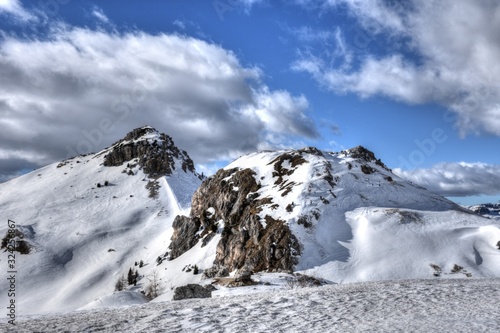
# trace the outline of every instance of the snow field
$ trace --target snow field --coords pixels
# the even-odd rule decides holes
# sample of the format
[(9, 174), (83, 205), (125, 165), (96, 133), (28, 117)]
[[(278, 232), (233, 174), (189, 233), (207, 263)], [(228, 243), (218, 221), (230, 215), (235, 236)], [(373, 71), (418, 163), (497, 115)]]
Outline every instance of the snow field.
[[(160, 189), (157, 198), (151, 198), (145, 186), (149, 180), (138, 167), (126, 167), (127, 162), (118, 167), (102, 167), (103, 158), (101, 153), (71, 158), (58, 168), (58, 162), (1, 185), (0, 196), (0, 209), (3, 218), (15, 220), (18, 227), (28, 230), (34, 230), (31, 242), (34, 246), (31, 255), (17, 255), (18, 274), (17, 279), (19, 313), (44, 313), (75, 310), (113, 293), (115, 284), (121, 275), (126, 275), (130, 267), (138, 269), (141, 277), (139, 286), (147, 286), (149, 278), (156, 265), (156, 258), (167, 251), (172, 230), (171, 226), (175, 215), (183, 213), (190, 203), (190, 197), (200, 182), (195, 175), (184, 173), (179, 162), (172, 176), (159, 178)], [(0, 225), (0, 236), (6, 235), (6, 222)], [(6, 295), (6, 284), (1, 282), (0, 295)], [(140, 268), (134, 264), (144, 260), (145, 266)], [(2, 282), (5, 278), (5, 269), (0, 274)], [(132, 169), (134, 176), (122, 171)], [(6, 253), (1, 253), (1, 262), (6, 258)]]
[(500, 332), (500, 318), (498, 314), (498, 300), (500, 296), (500, 280), (496, 279), (436, 279), (375, 282), (329, 286), (207, 299), (186, 300), (175, 302), (151, 303), (143, 305), (76, 312), (58, 315), (22, 317), (13, 331), (7, 324), (0, 324), (0, 330), (12, 332), (198, 332), (281, 332), (285, 333), (322, 332)]

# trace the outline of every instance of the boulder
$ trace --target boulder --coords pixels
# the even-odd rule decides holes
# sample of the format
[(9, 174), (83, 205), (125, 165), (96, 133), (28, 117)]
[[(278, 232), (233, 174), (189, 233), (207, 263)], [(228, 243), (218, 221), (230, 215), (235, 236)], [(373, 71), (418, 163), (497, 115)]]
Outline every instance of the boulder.
[(214, 287), (210, 285), (208, 288), (197, 284), (188, 284), (188, 285), (175, 288), (174, 293), (173, 300), (179, 300), (197, 298), (211, 298), (211, 294)]

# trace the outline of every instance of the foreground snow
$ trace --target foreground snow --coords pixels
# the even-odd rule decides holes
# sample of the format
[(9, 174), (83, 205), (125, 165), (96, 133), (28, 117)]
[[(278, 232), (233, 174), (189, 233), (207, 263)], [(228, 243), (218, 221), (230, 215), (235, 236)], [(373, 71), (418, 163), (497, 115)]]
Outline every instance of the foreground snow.
[[(324, 286), (323, 287), (197, 300), (188, 300), (176, 302), (150, 303), (145, 305), (76, 312), (70, 314), (20, 318), (16, 327), (18, 332), (159, 332), (347, 332), (500, 332), (500, 318), (498, 314), (498, 300), (500, 296), (500, 279), (458, 279), (448, 280), (436, 279), (430, 280), (396, 281)], [(0, 331), (16, 331), (6, 324), (0, 324)]]

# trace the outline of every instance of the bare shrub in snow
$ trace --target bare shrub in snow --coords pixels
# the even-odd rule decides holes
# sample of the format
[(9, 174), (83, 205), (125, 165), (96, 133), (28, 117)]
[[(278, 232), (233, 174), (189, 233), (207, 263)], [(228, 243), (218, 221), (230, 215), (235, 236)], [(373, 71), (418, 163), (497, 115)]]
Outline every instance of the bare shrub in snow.
[(157, 272), (155, 268), (151, 273), (150, 277), (148, 277), (149, 282), (150, 282), (146, 288), (146, 296), (152, 299), (156, 298), (157, 297), (162, 294), (163, 290), (163, 288), (161, 284), (158, 272)]
[(121, 276), (117, 281), (115, 284), (115, 291), (121, 291), (125, 288), (126, 284), (126, 280), (124, 276), (125, 275), (121, 275)]

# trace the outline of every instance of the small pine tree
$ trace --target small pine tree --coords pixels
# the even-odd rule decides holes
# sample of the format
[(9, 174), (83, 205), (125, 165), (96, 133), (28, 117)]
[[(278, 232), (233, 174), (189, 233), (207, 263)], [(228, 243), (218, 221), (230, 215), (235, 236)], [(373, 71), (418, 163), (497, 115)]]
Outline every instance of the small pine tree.
[(135, 287), (139, 278), (139, 275), (138, 270), (136, 270), (134, 276), (134, 285)]
[(135, 262), (135, 266), (139, 265), (138, 264), (136, 260)]
[(132, 285), (134, 283), (134, 279), (135, 275), (132, 270), (132, 268), (129, 268), (128, 275), (127, 274), (127, 279), (128, 285)]
[(199, 269), (197, 265), (195, 265), (193, 269), (193, 274), (196, 275), (199, 273)]
[(141, 269), (144, 265), (144, 264), (143, 260), (140, 260), (139, 267), (141, 267)]

